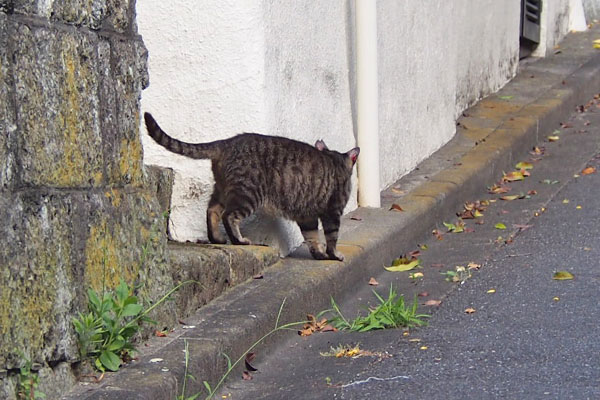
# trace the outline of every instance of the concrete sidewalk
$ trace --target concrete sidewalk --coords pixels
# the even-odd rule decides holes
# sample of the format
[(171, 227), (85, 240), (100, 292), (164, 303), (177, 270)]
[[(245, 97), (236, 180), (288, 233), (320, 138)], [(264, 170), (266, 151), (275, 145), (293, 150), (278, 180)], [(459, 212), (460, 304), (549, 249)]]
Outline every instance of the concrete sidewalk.
[[(178, 328), (166, 338), (153, 338), (147, 347), (140, 347), (142, 353), (138, 361), (107, 377), (98, 385), (80, 385), (65, 397), (69, 399), (175, 399), (180, 392), (185, 368), (184, 346), (187, 340), (190, 357), (188, 373), (197, 379), (187, 379), (188, 393), (203, 390), (202, 380), (206, 380), (214, 386), (227, 368), (222, 352), (234, 360), (274, 327), (278, 311), (285, 298), (285, 306), (279, 323), (302, 320), (307, 313), (328, 308), (330, 295), (341, 299), (360, 283), (380, 270), (382, 266), (422, 240), (443, 217), (454, 213), (462, 203), (490, 183), (505, 170), (511, 170), (516, 161), (547, 132), (552, 132), (566, 116), (600, 90), (600, 51), (593, 48), (592, 40), (600, 38), (600, 27), (596, 26), (586, 33), (571, 34), (561, 43), (560, 52), (544, 59), (522, 64), (518, 75), (498, 93), (490, 96), (468, 110), (458, 120), (455, 138), (395, 185), (405, 192), (401, 195), (391, 190), (382, 192), (382, 209), (358, 209), (343, 219), (339, 247), (346, 257), (346, 262), (314, 261), (304, 248), (265, 270), (263, 279), (250, 280), (236, 287), (201, 309), (185, 322), (193, 329)], [(267, 339), (264, 348), (277, 343), (276, 335)], [(400, 205), (404, 212), (388, 210), (393, 203)]]

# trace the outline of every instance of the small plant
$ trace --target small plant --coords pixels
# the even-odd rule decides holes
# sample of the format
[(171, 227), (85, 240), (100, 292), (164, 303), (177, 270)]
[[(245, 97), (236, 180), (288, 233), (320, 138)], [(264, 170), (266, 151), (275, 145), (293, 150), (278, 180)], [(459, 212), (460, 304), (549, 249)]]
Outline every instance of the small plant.
[(133, 339), (134, 335), (140, 330), (140, 322), (157, 323), (147, 316), (151, 311), (166, 300), (169, 296), (183, 285), (194, 281), (184, 281), (171, 290), (157, 302), (150, 307), (144, 310), (137, 297), (132, 295), (133, 289), (122, 280), (114, 291), (107, 291), (101, 297), (92, 289), (88, 290), (88, 314), (78, 313), (78, 317), (72, 320), (78, 338), (80, 355), (83, 360), (89, 357), (94, 358), (94, 364), (97, 369), (103, 372), (107, 370), (118, 371), (122, 361), (127, 361), (135, 350)]
[(454, 271), (450, 270), (442, 273), (441, 274), (446, 276), (446, 281), (458, 283), (463, 283), (471, 277), (471, 270), (463, 266), (456, 266)]
[[(309, 321), (301, 321), (288, 323), (283, 325), (279, 325), (279, 322), (286, 299), (284, 299), (279, 309), (275, 323), (275, 327), (251, 345), (236, 361), (232, 363), (230, 358), (227, 354), (222, 353), (227, 361), (227, 369), (223, 375), (213, 388), (207, 381), (202, 381), (208, 393), (205, 399), (211, 399), (232, 371), (242, 360), (246, 360), (247, 355), (257, 346), (270, 336), (282, 330), (289, 330), (296, 326), (299, 326), (308, 322)], [(186, 381), (188, 378), (195, 379), (193, 376), (187, 373), (187, 363), (189, 359), (186, 343), (186, 368), (184, 378), (182, 394), (177, 396), (177, 400), (195, 400), (201, 395), (201, 391), (189, 397), (185, 397), (185, 391)]]
[(406, 306), (403, 295), (398, 296), (391, 285), (387, 299), (383, 299), (376, 291), (372, 291), (380, 303), (377, 307), (369, 309), (368, 315), (364, 317), (359, 316), (351, 321), (347, 320), (343, 315), (332, 297), (331, 302), (333, 308), (321, 312), (319, 316), (327, 312), (333, 312), (334, 316), (329, 322), (338, 329), (363, 332), (380, 329), (419, 326), (427, 323), (422, 319), (430, 316), (426, 314), (417, 314), (417, 310), (418, 304), (416, 295), (412, 305)]
[(16, 393), (17, 399), (22, 400), (30, 400), (43, 399), (47, 396), (45, 394), (37, 389), (39, 382), (39, 377), (37, 373), (31, 371), (32, 365), (32, 361), (26, 358), (24, 366), (20, 367), (20, 372), (18, 377), (18, 381)]
[(115, 371), (119, 369), (122, 360), (127, 360), (135, 349), (131, 339), (140, 330), (139, 322), (156, 323), (142, 312), (143, 306), (138, 303), (138, 298), (132, 295), (132, 289), (122, 279), (114, 291), (107, 291), (101, 297), (92, 289), (88, 289), (88, 306), (89, 312), (85, 315), (79, 313), (77, 318), (73, 318), (73, 324), (78, 335), (80, 354), (83, 358), (90, 356), (95, 357), (94, 363), (97, 369), (104, 372), (106, 370)]

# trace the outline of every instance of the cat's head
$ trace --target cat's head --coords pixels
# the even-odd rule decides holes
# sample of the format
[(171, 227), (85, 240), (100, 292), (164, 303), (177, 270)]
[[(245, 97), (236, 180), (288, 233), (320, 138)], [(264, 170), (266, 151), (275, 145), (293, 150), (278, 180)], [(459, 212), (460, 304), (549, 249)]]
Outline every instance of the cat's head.
[[(359, 147), (355, 147), (349, 151), (343, 154), (342, 154), (348, 161), (351, 167), (356, 163), (358, 156), (360, 152), (360, 148)], [(323, 140), (320, 139), (316, 141), (315, 145), (314, 145), (317, 150), (322, 151), (326, 150), (329, 151), (328, 147), (327, 146)]]

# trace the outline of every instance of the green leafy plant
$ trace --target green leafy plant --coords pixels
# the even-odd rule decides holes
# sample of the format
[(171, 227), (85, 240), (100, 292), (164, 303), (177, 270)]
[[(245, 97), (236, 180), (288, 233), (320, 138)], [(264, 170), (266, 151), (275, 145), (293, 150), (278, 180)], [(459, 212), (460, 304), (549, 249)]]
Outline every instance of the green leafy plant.
[(380, 303), (377, 307), (368, 309), (369, 313), (364, 317), (360, 315), (351, 321), (345, 318), (335, 301), (331, 299), (332, 308), (319, 313), (319, 316), (329, 312), (335, 315), (328, 321), (339, 330), (346, 330), (363, 332), (380, 329), (420, 326), (427, 323), (422, 319), (430, 316), (428, 314), (417, 314), (418, 303), (415, 295), (412, 305), (406, 305), (403, 295), (398, 296), (391, 285), (387, 299), (382, 298), (376, 291), (372, 291)]
[(107, 370), (118, 371), (122, 361), (127, 361), (135, 350), (133, 339), (135, 335), (141, 328), (140, 323), (145, 322), (155, 324), (156, 322), (149, 318), (148, 314), (155, 308), (164, 302), (169, 296), (183, 285), (189, 283), (198, 283), (194, 281), (185, 281), (172, 289), (156, 303), (144, 310), (137, 297), (133, 295), (133, 289), (122, 280), (113, 291), (107, 291), (101, 296), (92, 289), (88, 289), (88, 314), (78, 313), (78, 317), (73, 318), (72, 322), (78, 337), (80, 355), (82, 359), (93, 358), (95, 367), (102, 372)]
[(132, 338), (140, 329), (140, 322), (156, 323), (142, 312), (143, 306), (138, 302), (138, 298), (132, 295), (132, 289), (122, 279), (114, 291), (107, 291), (101, 297), (92, 289), (88, 289), (88, 306), (89, 312), (85, 315), (79, 313), (77, 318), (73, 318), (73, 325), (78, 335), (80, 354), (83, 358), (90, 356), (95, 358), (94, 365), (101, 371), (109, 370), (114, 371), (118, 370), (123, 359), (127, 359), (135, 349)]
[(45, 394), (37, 389), (39, 382), (39, 378), (38, 374), (32, 371), (32, 361), (26, 358), (24, 366), (23, 365), (20, 369), (16, 391), (17, 400), (33, 400), (46, 398)]

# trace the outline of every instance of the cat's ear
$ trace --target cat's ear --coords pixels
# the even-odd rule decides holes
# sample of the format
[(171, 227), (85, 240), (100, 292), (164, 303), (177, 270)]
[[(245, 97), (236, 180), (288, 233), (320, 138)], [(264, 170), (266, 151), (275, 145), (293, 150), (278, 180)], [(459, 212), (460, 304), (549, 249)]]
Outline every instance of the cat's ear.
[(320, 140), (317, 140), (315, 144), (315, 148), (320, 151), (327, 150), (328, 150), (328, 148), (323, 140), (319, 139)]
[(355, 164), (357, 159), (360, 152), (360, 148), (358, 147), (356, 147), (347, 152), (345, 155), (352, 161), (352, 165), (354, 165)]

